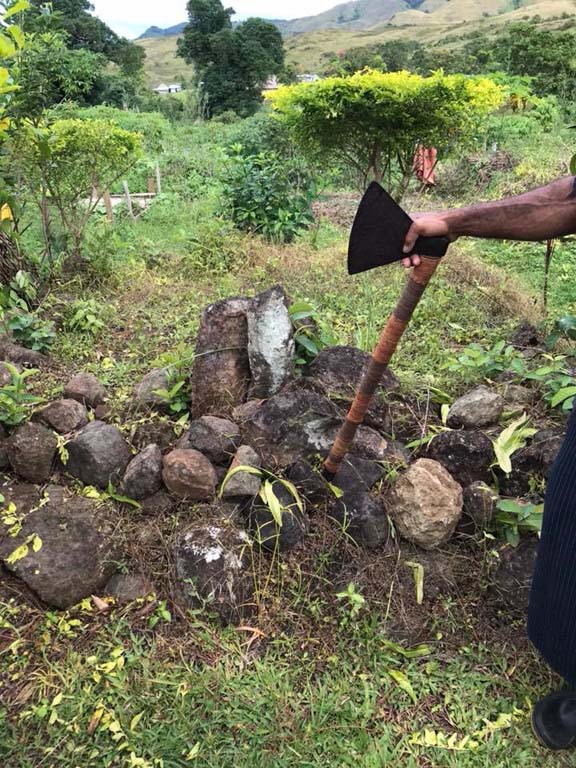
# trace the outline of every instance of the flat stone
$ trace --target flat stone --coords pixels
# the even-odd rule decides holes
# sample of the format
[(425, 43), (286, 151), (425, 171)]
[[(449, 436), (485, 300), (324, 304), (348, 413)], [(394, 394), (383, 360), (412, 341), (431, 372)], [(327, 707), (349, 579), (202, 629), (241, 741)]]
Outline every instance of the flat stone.
[(81, 403), (72, 399), (63, 399), (51, 403), (36, 413), (34, 418), (47, 425), (52, 429), (61, 434), (67, 434), (88, 425), (88, 414), (85, 406)]
[(248, 325), (247, 314), (251, 305), (251, 300), (246, 298), (233, 298), (217, 302), (207, 307), (202, 314), (199, 332), (197, 338), (191, 380), (192, 403), (191, 408), (192, 417), (196, 418), (208, 414), (228, 414), (235, 407), (245, 402), (250, 380), (250, 367), (248, 355)]
[(67, 445), (69, 457), (65, 467), (68, 473), (88, 485), (92, 485), (105, 490), (110, 484), (118, 486), (131, 459), (130, 449), (120, 430), (113, 426), (99, 421), (93, 421), (81, 430)]
[(33, 423), (27, 423), (18, 428), (7, 441), (7, 453), (10, 464), (16, 473), (25, 479), (35, 483), (41, 483), (46, 481), (52, 473), (57, 449), (57, 439), (51, 431), (42, 425)]
[(229, 463), (240, 443), (240, 430), (236, 424), (228, 420), (212, 416), (204, 416), (190, 423), (190, 429), (176, 442), (176, 447), (180, 449), (193, 449), (203, 453), (213, 464)]
[(162, 489), (162, 454), (160, 448), (156, 445), (149, 445), (131, 461), (126, 470), (122, 484), (123, 492), (127, 497), (139, 501), (152, 496)]
[[(262, 480), (261, 476), (252, 474), (248, 472), (239, 471), (230, 478), (222, 490), (222, 498), (247, 497), (254, 497), (259, 493)], [(241, 446), (237, 451), (230, 468), (230, 472), (238, 467), (251, 467), (257, 469), (261, 469), (261, 463), (258, 455), (254, 449), (249, 446)]]
[(295, 347), (292, 324), (288, 312), (289, 302), (282, 286), (276, 286), (256, 296), (247, 312), (248, 328), (248, 350), (251, 378), (248, 398), (253, 399), (270, 397), (276, 394), (293, 375), (294, 371)]
[(216, 613), (224, 624), (239, 623), (254, 613), (254, 584), (250, 537), (232, 521), (217, 519), (208, 524), (195, 524), (180, 533), (174, 551), (175, 570), (181, 596), (186, 604), (194, 609), (203, 608)]
[(448, 412), (447, 425), (452, 428), (464, 427), (470, 429), (488, 426), (498, 423), (502, 415), (504, 407), (504, 401), (501, 395), (485, 386), (481, 385), (472, 390), (456, 400)]
[[(60, 609), (70, 608), (84, 598), (101, 591), (113, 571), (116, 555), (112, 542), (112, 529), (106, 520), (105, 509), (101, 504), (92, 500), (71, 495), (63, 488), (52, 486), (47, 489), (48, 502), (25, 517), (21, 530), (16, 537), (0, 533), (0, 558), (5, 566), (26, 583), (45, 603)], [(24, 556), (14, 561), (16, 550), (25, 545)], [(33, 541), (41, 546), (34, 552)]]
[(463, 489), (440, 464), (428, 459), (418, 459), (405, 473), (401, 474), (396, 484), (386, 497), (387, 506), (399, 534), (409, 541), (427, 550), (438, 548), (447, 542), (454, 532), (462, 514), (463, 506)]
[(94, 408), (104, 402), (106, 398), (106, 390), (96, 377), (92, 374), (88, 373), (80, 373), (75, 376), (65, 385), (63, 395), (65, 399), (71, 399), (79, 402), (90, 408)]
[(165, 456), (163, 462), (163, 480), (170, 493), (179, 498), (194, 501), (202, 501), (210, 499), (215, 496), (218, 479), (215, 469), (208, 459), (196, 450), (176, 449)]

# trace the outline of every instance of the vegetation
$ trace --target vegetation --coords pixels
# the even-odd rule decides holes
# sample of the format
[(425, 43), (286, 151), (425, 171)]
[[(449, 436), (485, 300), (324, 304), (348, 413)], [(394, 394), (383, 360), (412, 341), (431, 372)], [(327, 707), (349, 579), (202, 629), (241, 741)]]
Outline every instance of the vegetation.
[[(371, 351), (406, 279), (401, 267), (349, 278), (344, 267), (348, 230), (358, 201), (358, 170), (393, 181), (408, 210), (438, 209), (521, 191), (565, 173), (574, 148), (568, 81), (553, 94), (551, 69), (510, 75), (479, 69), (481, 77), (436, 73), (355, 73), (356, 67), (413, 67), (418, 58), (414, 43), (387, 45), (377, 53), (354, 50), (324, 82), (279, 90), (273, 105), (249, 117), (261, 97), (254, 83), (238, 103), (214, 105), (215, 120), (204, 120), (186, 95), (179, 111), (160, 113), (136, 83), (133, 97), (95, 98), (103, 72), (119, 74), (113, 38), (86, 18), (86, 2), (55, 3), (45, 27), (37, 12), (24, 26), (15, 23), (27, 9), (17, 0), (0, 30), (0, 152), (5, 235), (11, 239), (23, 264), (1, 282), (1, 328), (18, 344), (51, 354), (52, 364), (40, 374), (8, 366), (0, 391), (0, 425), (9, 432), (28, 419), (37, 405), (60, 396), (61, 381), (81, 370), (96, 374), (112, 394), (110, 419), (131, 434), (150, 419), (132, 408), (134, 383), (155, 367), (169, 370), (167, 386), (155, 393), (163, 403), (162, 417), (179, 435), (188, 422), (190, 368), (200, 313), (207, 304), (232, 295), (251, 295), (282, 282), (290, 298), (299, 370), (304, 371), (324, 347), (341, 343)], [(174, 535), (184, 526), (206, 517), (204, 508), (187, 505), (150, 517), (111, 487), (104, 493), (75, 484), (73, 491), (115, 504), (120, 572), (147, 574), (155, 592), (127, 605), (89, 598), (68, 611), (44, 610), (3, 572), (0, 587), (0, 763), (19, 768), (96, 766), (122, 768), (324, 766), (472, 768), (569, 767), (574, 757), (543, 752), (529, 732), (530, 703), (560, 685), (524, 641), (523, 621), (487, 600), (486, 590), (501, 547), (521, 546), (541, 528), (543, 477), (530, 477), (534, 499), (503, 498), (490, 527), (457, 551), (456, 588), (447, 587), (444, 551), (441, 576), (430, 553), (395, 549), (364, 552), (326, 515), (315, 514), (306, 546), (287, 556), (260, 554), (252, 566), (259, 611), (242, 627), (219, 627), (205, 610), (187, 611), (175, 600), (168, 575)], [(446, 427), (447, 406), (471, 385), (483, 381), (499, 388), (519, 384), (535, 397), (525, 407), (507, 406), (495, 445), (494, 477), (504, 478), (537, 428), (561, 427), (576, 398), (575, 360), (576, 320), (576, 245), (571, 237), (557, 242), (547, 281), (547, 311), (544, 306), (545, 246), (538, 243), (457, 242), (425, 295), (392, 365), (407, 396), (414, 433), (401, 438), (417, 451)], [(103, 190), (119, 191), (123, 180), (142, 192), (158, 162), (163, 191), (132, 218), (121, 204), (109, 221), (98, 197)], [(417, 192), (407, 184), (415, 141), (433, 142), (441, 151), (436, 188)], [(546, 343), (525, 352), (508, 341), (521, 317), (533, 322)], [(201, 7), (216, 14), (213, 34), (226, 46), (238, 44), (228, 11), (206, 0)], [(264, 504), (281, 520), (272, 474), (262, 470)], [(23, 523), (17, 509), (0, 509), (0, 525), (12, 530)], [(85, 50), (78, 44), (84, 24), (93, 37)], [(256, 37), (267, 30), (259, 23), (247, 26)], [(57, 444), (65, 456), (65, 436)]]

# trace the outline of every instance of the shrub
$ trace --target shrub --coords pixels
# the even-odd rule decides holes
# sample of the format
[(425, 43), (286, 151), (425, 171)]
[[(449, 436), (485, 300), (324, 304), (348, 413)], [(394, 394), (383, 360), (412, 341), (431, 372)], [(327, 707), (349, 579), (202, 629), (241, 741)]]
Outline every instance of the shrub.
[(259, 154), (246, 156), (239, 153), (234, 159), (227, 185), (227, 189), (233, 219), (238, 228), (248, 232), (260, 234), (270, 241), (288, 243), (293, 241), (299, 232), (308, 227), (313, 220), (311, 203), (315, 195), (315, 186), (306, 169), (296, 161), (285, 160), (274, 152), (262, 152)]

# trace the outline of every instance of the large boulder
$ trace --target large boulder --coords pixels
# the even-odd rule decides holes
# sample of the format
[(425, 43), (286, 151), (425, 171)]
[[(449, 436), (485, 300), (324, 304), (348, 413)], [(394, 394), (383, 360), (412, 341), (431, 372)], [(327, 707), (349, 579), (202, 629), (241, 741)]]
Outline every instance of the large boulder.
[(231, 421), (213, 416), (203, 416), (191, 423), (189, 429), (175, 445), (180, 449), (193, 449), (201, 452), (214, 464), (229, 463), (237, 448), (240, 443), (240, 431), (237, 425)]
[[(552, 428), (538, 431), (534, 436), (529, 445), (513, 454), (512, 459), (512, 472), (507, 475), (498, 470), (500, 492), (507, 496), (519, 497), (529, 494), (533, 494), (537, 488), (542, 489), (558, 454), (564, 440), (564, 431), (557, 428)], [(543, 496), (543, 489), (539, 493)]]
[(181, 595), (185, 603), (194, 609), (203, 608), (216, 612), (224, 623), (239, 623), (254, 612), (254, 581), (250, 537), (230, 519), (218, 519), (206, 524), (195, 524), (179, 534), (174, 550), (175, 569)]
[[(261, 404), (253, 416), (241, 425), (244, 441), (256, 449), (267, 466), (286, 467), (308, 455), (318, 453), (327, 454), (343, 421), (344, 415), (330, 400), (316, 393), (295, 387), (290, 387)], [(390, 444), (376, 432), (368, 427), (360, 427), (352, 451), (358, 455), (378, 461), (385, 461), (390, 455)]]
[(427, 550), (438, 548), (447, 542), (454, 532), (462, 514), (463, 504), (463, 489), (439, 463), (428, 459), (419, 459), (401, 476), (387, 497), (387, 507), (401, 536)]
[(162, 489), (162, 453), (158, 445), (149, 445), (129, 463), (122, 482), (123, 493), (130, 498), (139, 501), (152, 496)]
[(100, 421), (94, 421), (81, 430), (67, 445), (69, 456), (65, 468), (68, 473), (88, 485), (93, 485), (102, 489), (106, 489), (110, 483), (118, 485), (126, 470), (131, 458), (130, 448), (119, 429)]
[(113, 572), (116, 556), (112, 542), (112, 530), (106, 521), (105, 507), (92, 500), (71, 495), (62, 487), (50, 486), (47, 491), (48, 502), (26, 515), (23, 521), (21, 530), (13, 537), (6, 531), (0, 531), (0, 559), (6, 567), (20, 578), (46, 603), (57, 608), (66, 609), (74, 605), (84, 598), (98, 592), (106, 583)]
[(336, 501), (332, 514), (333, 518), (342, 526), (342, 530), (359, 544), (370, 549), (374, 549), (384, 545), (388, 542), (390, 535), (390, 527), (386, 507), (381, 498), (371, 496), (368, 492), (359, 488), (346, 491), (343, 496)]
[(276, 286), (256, 296), (251, 304), (247, 314), (248, 324), (248, 350), (251, 378), (248, 397), (252, 399), (266, 398), (276, 394), (293, 375), (294, 368), (295, 345), (292, 325), (288, 311), (289, 301), (282, 287)]
[(277, 500), (281, 513), (282, 524), (279, 526), (269, 506), (260, 500), (255, 501), (250, 511), (249, 518), (250, 524), (255, 540), (260, 546), (269, 551), (289, 551), (297, 547), (304, 539), (308, 531), (309, 523), (306, 513), (299, 506), (298, 502), (290, 491), (279, 481), (274, 481), (271, 486), (271, 491)]
[(215, 469), (208, 459), (198, 451), (190, 449), (177, 449), (167, 454), (164, 458), (162, 475), (164, 482), (170, 493), (179, 498), (194, 501), (202, 501), (211, 499), (215, 495), (218, 477)]
[(248, 355), (248, 323), (247, 316), (252, 300), (245, 298), (233, 298), (217, 302), (207, 307), (202, 314), (199, 332), (197, 337), (191, 381), (192, 396), (191, 413), (194, 418), (213, 413), (229, 413), (236, 406), (245, 401), (250, 379), (250, 367)]
[(162, 409), (166, 407), (166, 400), (159, 395), (158, 391), (169, 389), (169, 375), (167, 369), (154, 369), (147, 374), (136, 386), (134, 390), (134, 400), (137, 407), (141, 409)]
[(27, 423), (17, 429), (7, 442), (7, 454), (10, 464), (16, 473), (25, 479), (35, 483), (45, 482), (51, 476), (57, 449), (57, 440), (54, 434), (44, 426), (34, 423)]
[(87, 425), (88, 421), (88, 414), (85, 406), (81, 403), (72, 399), (62, 399), (51, 403), (36, 413), (34, 418), (50, 427), (52, 429), (61, 434), (67, 434), (75, 431)]
[(103, 403), (106, 398), (106, 390), (96, 377), (92, 374), (88, 373), (80, 373), (75, 376), (65, 385), (63, 395), (65, 399), (71, 399), (79, 402), (90, 408), (95, 408)]
[(462, 431), (448, 431), (439, 433), (431, 442), (426, 453), (426, 457), (438, 462), (446, 469), (459, 484), (465, 487), (476, 481), (487, 481), (490, 477), (490, 468), (494, 460), (494, 450), (492, 442), (484, 433), (478, 430), (464, 430)]
[[(261, 485), (261, 476), (247, 471), (239, 470), (229, 478), (222, 490), (222, 497), (225, 499), (239, 497), (254, 497), (259, 493)], [(258, 470), (262, 466), (258, 455), (254, 449), (249, 446), (241, 446), (237, 451), (230, 467), (230, 471), (235, 470), (241, 467), (249, 467)]]
[(482, 384), (456, 400), (448, 412), (447, 425), (452, 428), (464, 427), (470, 429), (488, 426), (498, 423), (504, 408), (504, 401), (501, 395)]

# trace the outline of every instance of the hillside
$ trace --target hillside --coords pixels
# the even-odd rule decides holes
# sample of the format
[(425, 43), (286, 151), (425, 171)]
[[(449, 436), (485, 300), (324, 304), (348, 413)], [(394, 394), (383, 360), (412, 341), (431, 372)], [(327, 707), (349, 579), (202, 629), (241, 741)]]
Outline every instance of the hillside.
[[(325, 54), (394, 39), (414, 39), (424, 43), (446, 47), (458, 46), (462, 41), (463, 35), (478, 30), (497, 31), (507, 24), (531, 16), (539, 15), (542, 19), (542, 25), (551, 30), (564, 24), (562, 15), (576, 15), (576, 0), (531, 0), (518, 9), (511, 10), (514, 0), (461, 0), (457, 2), (442, 0), (425, 0), (417, 9), (400, 11), (385, 23), (373, 25), (370, 29), (358, 29), (343, 27), (322, 29), (289, 36), (286, 41), (288, 59), (300, 72), (315, 71), (320, 67)], [(145, 48), (147, 55), (145, 70), (151, 84), (156, 84), (162, 80), (190, 77), (191, 68), (176, 56), (176, 35), (143, 39), (136, 42)], [(396, 0), (377, 3), (372, 0), (360, 0), (337, 7), (362, 6), (367, 13), (376, 5), (390, 7)], [(309, 22), (320, 17), (310, 17)], [(397, 3), (406, 7), (408, 3)]]

